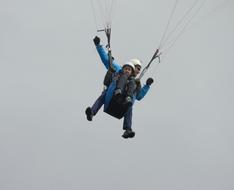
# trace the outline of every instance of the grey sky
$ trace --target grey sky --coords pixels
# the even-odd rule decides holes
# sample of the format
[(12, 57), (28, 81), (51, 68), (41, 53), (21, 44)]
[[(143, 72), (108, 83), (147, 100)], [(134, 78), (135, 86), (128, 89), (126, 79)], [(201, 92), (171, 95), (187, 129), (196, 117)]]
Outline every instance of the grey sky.
[[(233, 1), (228, 1), (218, 9), (214, 8), (223, 0), (208, 1), (193, 23), (181, 37), (157, 67), (153, 66), (143, 79), (143, 84), (150, 75), (156, 80), (145, 99), (134, 104), (133, 127), (136, 132), (136, 138), (125, 140), (121, 137), (122, 131), (122, 120), (117, 120), (100, 111), (91, 123), (85, 120), (84, 109), (91, 105), (101, 92), (105, 70), (96, 52), (92, 40), (96, 33), (96, 28), (89, 1), (21, 0), (1, 0), (0, 5), (0, 89), (0, 190), (7, 190), (90, 190), (95, 189), (110, 190), (144, 189), (177, 190), (234, 190), (234, 116), (234, 84), (233, 66), (234, 54), (234, 22)], [(174, 1), (164, 0), (132, 1), (120, 1), (116, 4), (113, 22), (112, 45), (114, 57), (121, 64), (132, 58), (141, 58), (145, 65), (158, 45)], [(179, 2), (181, 14), (193, 1), (183, 1)], [(106, 43), (104, 34), (99, 34), (104, 44)]]

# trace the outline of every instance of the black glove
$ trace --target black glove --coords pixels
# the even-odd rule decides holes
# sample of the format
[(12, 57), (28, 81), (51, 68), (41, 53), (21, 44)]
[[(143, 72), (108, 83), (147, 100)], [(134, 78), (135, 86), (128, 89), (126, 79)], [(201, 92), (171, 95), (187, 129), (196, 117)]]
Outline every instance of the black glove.
[(96, 46), (100, 44), (100, 38), (98, 36), (94, 36), (96, 37), (93, 39), (93, 41)]
[(149, 86), (155, 81), (151, 78), (148, 78), (146, 82), (146, 85), (150, 85)]

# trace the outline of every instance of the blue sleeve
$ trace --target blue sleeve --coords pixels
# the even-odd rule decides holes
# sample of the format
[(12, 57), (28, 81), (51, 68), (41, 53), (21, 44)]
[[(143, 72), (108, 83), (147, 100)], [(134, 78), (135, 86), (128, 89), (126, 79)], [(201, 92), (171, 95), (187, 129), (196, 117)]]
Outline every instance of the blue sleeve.
[(139, 93), (137, 94), (136, 98), (139, 102), (143, 97), (144, 99), (144, 97), (147, 93), (149, 91), (150, 87), (149, 85), (144, 85), (141, 89)]
[[(108, 54), (104, 48), (102, 47), (104, 46), (98, 45), (97, 44), (96, 48), (99, 55), (102, 61), (102, 62), (107, 70), (109, 69), (109, 58)], [(120, 72), (122, 69), (122, 68), (119, 64), (114, 61), (112, 63), (112, 67), (114, 68), (116, 72)]]

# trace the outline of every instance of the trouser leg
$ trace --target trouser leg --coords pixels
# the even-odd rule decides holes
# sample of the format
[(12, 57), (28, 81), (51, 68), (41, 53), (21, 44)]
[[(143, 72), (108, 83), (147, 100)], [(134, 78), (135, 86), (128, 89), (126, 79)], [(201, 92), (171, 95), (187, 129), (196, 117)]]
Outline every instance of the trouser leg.
[(136, 85), (135, 80), (130, 80), (127, 84), (127, 93), (126, 91), (127, 96), (130, 96), (132, 98), (136, 89)]
[(102, 106), (103, 105), (105, 100), (106, 91), (105, 89), (95, 102), (91, 108), (93, 115), (97, 115), (96, 114)]
[(130, 106), (124, 116), (123, 125), (123, 130), (131, 129), (132, 125), (132, 108), (133, 110), (132, 105), (131, 108)]
[(128, 75), (124, 74), (122, 74), (117, 81), (116, 85), (116, 89), (119, 89), (123, 92), (127, 83), (128, 79)]

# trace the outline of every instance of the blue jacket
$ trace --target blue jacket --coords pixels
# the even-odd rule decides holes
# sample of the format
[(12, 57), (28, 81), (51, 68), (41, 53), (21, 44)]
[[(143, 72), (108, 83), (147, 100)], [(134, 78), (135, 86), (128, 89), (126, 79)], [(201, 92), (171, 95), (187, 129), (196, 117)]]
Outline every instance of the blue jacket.
[[(108, 71), (109, 67), (109, 58), (108, 54), (103, 47), (104, 46), (98, 45), (97, 44), (96, 48), (100, 57), (102, 61), (102, 62)], [(113, 60), (112, 65), (116, 72), (118, 73), (122, 71), (122, 67), (117, 63), (116, 64), (115, 60)]]
[[(108, 54), (105, 49), (101, 45), (97, 45), (96, 48), (99, 55), (103, 63), (107, 70), (109, 69), (109, 58)], [(113, 95), (114, 90), (116, 86), (116, 81), (113, 81), (108, 88), (107, 91), (104, 109), (108, 106), (111, 99)], [(136, 98), (139, 102), (145, 96), (150, 88), (150, 86), (145, 84), (140, 90), (138, 94), (134, 97), (133, 98), (133, 104)], [(116, 72), (116, 73), (120, 73), (122, 71), (122, 67), (114, 60), (113, 59), (112, 65)]]

